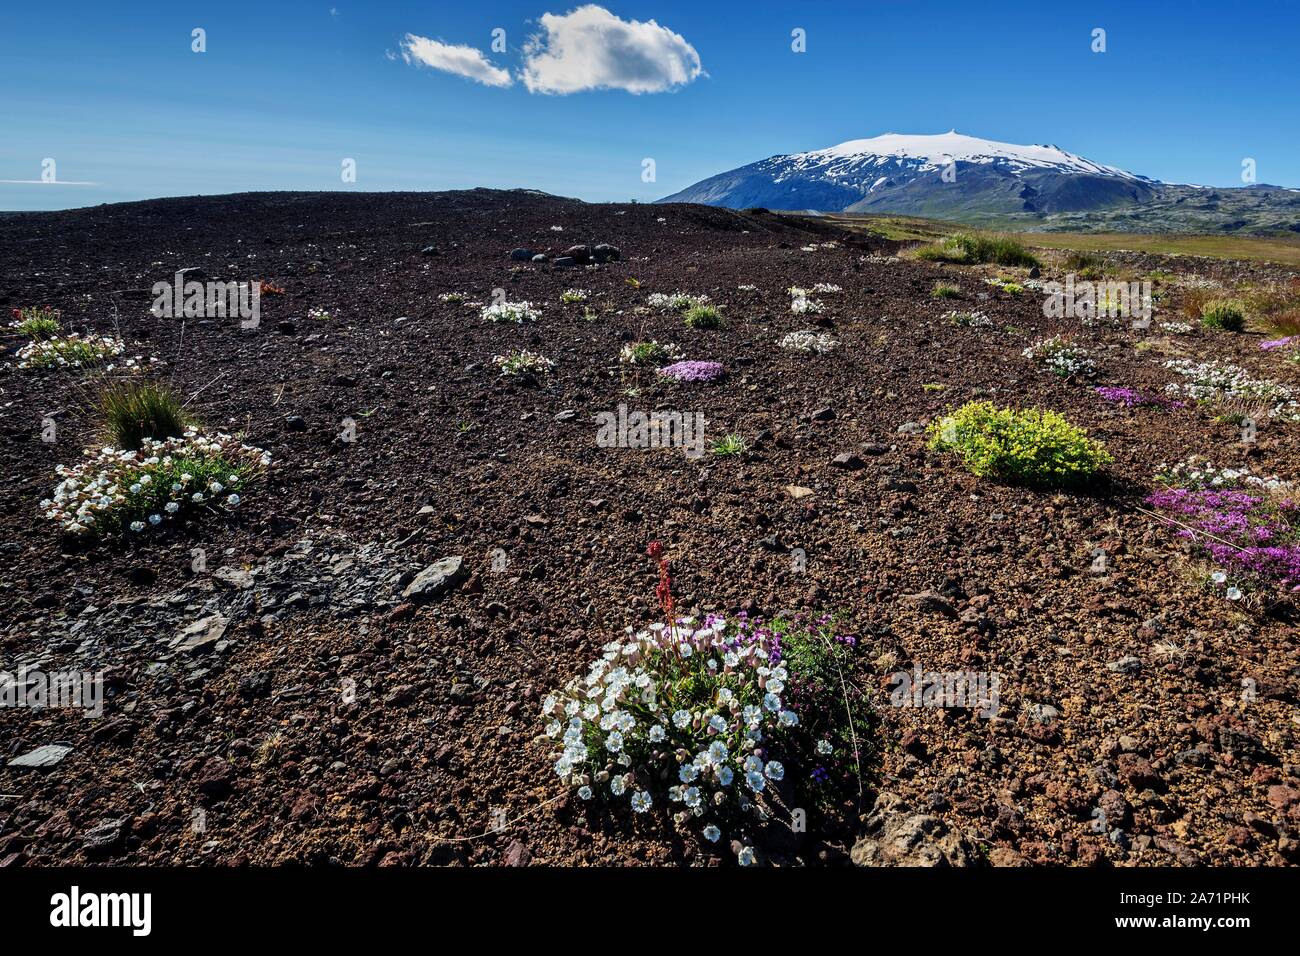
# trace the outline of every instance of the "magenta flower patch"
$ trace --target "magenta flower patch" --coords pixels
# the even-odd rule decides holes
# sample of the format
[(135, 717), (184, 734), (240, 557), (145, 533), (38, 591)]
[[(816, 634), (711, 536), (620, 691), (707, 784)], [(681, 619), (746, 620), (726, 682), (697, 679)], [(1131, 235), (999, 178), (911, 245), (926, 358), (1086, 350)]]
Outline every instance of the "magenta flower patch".
[(1264, 493), (1251, 493), (1238, 489), (1211, 490), (1207, 489), (1167, 488), (1148, 497), (1147, 504), (1167, 517), (1179, 536), (1194, 541), (1223, 567), (1236, 569), (1281, 584), (1284, 588), (1300, 591), (1300, 511), (1295, 500)]
[(658, 369), (659, 374), (682, 382), (711, 382), (720, 379), (724, 374), (724, 367), (721, 362), (686, 360)]
[(1128, 408), (1140, 406), (1154, 406), (1164, 408), (1183, 408), (1183, 403), (1170, 400), (1162, 396), (1148, 394), (1132, 389), (1120, 387), (1097, 387), (1095, 392), (1105, 400), (1124, 404)]

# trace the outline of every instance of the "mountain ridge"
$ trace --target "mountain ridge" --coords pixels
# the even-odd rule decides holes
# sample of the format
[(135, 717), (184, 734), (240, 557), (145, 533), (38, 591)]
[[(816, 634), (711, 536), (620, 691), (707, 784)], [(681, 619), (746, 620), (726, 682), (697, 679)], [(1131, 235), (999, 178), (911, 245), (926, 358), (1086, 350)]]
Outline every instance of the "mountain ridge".
[[(988, 225), (1010, 221), (1020, 228), (1055, 229), (1068, 220), (1070, 228), (1171, 231), (1221, 231), (1268, 234), (1300, 232), (1300, 191), (1257, 184), (1228, 188), (1172, 184), (1094, 161), (1052, 145), (1015, 145), (952, 132), (917, 135), (891, 133), (848, 141), (826, 148), (776, 155), (706, 178), (657, 202), (693, 202), (733, 208), (761, 207), (786, 210), (922, 216)], [(1139, 221), (1150, 211), (1150, 224)]]

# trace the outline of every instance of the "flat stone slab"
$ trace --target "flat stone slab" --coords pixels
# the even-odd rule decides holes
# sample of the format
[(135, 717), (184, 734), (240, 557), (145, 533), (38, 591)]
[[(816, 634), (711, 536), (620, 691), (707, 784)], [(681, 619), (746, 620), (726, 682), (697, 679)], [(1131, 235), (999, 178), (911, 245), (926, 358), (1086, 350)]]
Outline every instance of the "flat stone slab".
[(458, 556), (452, 556), (439, 560), (420, 571), (402, 593), (402, 599), (418, 601), (429, 601), (441, 595), (463, 579), (466, 573), (462, 558)]
[(52, 744), (40, 747), (28, 753), (12, 759), (8, 762), (7, 767), (43, 768), (55, 766), (63, 760), (73, 749), (72, 747)]

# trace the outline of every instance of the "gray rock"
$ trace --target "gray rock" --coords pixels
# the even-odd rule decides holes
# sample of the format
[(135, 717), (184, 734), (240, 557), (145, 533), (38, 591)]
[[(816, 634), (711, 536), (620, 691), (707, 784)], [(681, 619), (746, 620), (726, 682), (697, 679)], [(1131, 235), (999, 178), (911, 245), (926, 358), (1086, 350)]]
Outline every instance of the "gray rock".
[(843, 453), (835, 457), (831, 462), (832, 466), (843, 469), (850, 470), (857, 470), (863, 468), (863, 462), (857, 455), (850, 453)]
[(1139, 658), (1130, 655), (1121, 658), (1106, 665), (1108, 670), (1118, 673), (1127, 674), (1135, 673), (1141, 669), (1142, 664)]
[(425, 256), (438, 256), (438, 250), (436, 246), (431, 245), (421, 248), (421, 254)]
[(618, 248), (606, 243), (599, 243), (592, 250), (592, 256), (597, 263), (602, 263), (621, 259), (621, 252)]
[(231, 566), (224, 566), (215, 570), (213, 574), (215, 579), (233, 588), (241, 590), (252, 587), (254, 582), (252, 574), (248, 571)]
[(82, 846), (88, 851), (94, 852), (107, 850), (117, 845), (121, 840), (123, 823), (122, 819), (107, 819), (97, 824), (82, 835)]
[(510, 252), (510, 258), (515, 261), (530, 261), (533, 257), (534, 253), (530, 250), (525, 248), (516, 248)]
[(1027, 708), (1027, 712), (1030, 719), (1038, 723), (1049, 723), (1059, 717), (1059, 710), (1055, 707), (1049, 704), (1036, 703), (1031, 705)]
[(897, 432), (901, 434), (918, 434), (924, 431), (924, 427), (920, 423), (910, 421), (904, 423), (898, 427)]
[(859, 866), (964, 867), (970, 866), (974, 855), (971, 846), (963, 835), (950, 829), (941, 818), (927, 814), (915, 813), (903, 806), (900, 797), (886, 791), (878, 797), (863, 834), (853, 846), (850, 856), (853, 863)]
[(573, 258), (569, 256), (562, 256), (557, 258), (553, 261), (553, 265), (558, 268), (567, 268), (577, 266), (577, 261)]
[(170, 644), (171, 648), (184, 653), (196, 654), (209, 652), (224, 636), (230, 619), (218, 612), (196, 620), (180, 631)]
[(55, 766), (63, 760), (72, 751), (73, 747), (52, 744), (43, 746), (8, 761), (7, 767), (43, 768)]
[(924, 591), (902, 596), (904, 602), (914, 605), (923, 611), (942, 613), (947, 616), (955, 618), (958, 616), (955, 607), (942, 595), (931, 589)]
[(427, 601), (432, 600), (444, 593), (465, 578), (467, 571), (460, 556), (452, 556), (440, 560), (420, 571), (402, 593), (403, 600)]

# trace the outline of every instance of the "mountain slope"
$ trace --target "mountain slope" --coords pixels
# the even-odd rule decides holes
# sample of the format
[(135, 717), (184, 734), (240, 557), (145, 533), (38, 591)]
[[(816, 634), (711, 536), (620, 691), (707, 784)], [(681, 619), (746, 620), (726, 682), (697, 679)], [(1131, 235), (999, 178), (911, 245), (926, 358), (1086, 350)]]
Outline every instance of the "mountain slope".
[(739, 208), (758, 206), (780, 209), (816, 209), (826, 211), (886, 212), (954, 218), (1089, 211), (1149, 202), (1157, 195), (1160, 183), (1115, 167), (1102, 165), (1054, 146), (1019, 146), (952, 133), (916, 136), (893, 134), (851, 141), (825, 149), (773, 157), (704, 180), (660, 201), (701, 203)]

